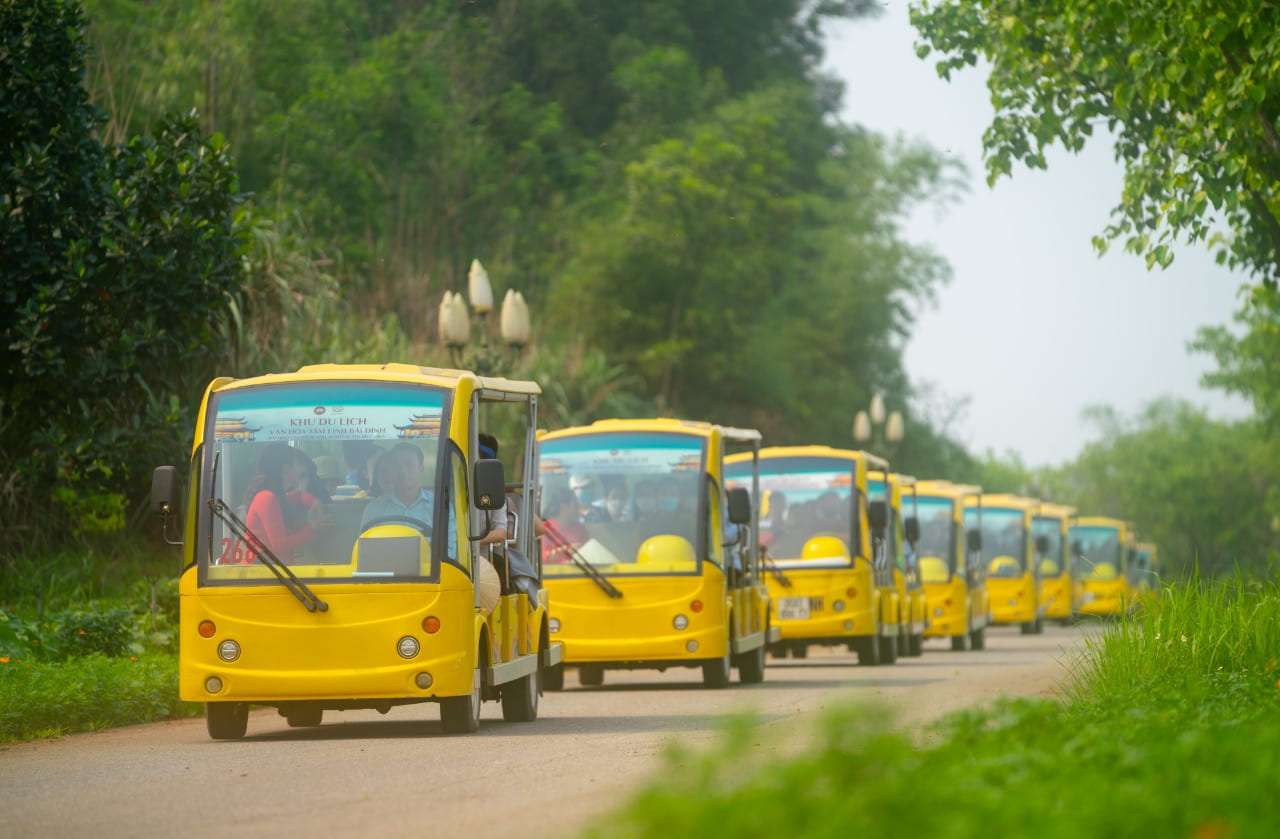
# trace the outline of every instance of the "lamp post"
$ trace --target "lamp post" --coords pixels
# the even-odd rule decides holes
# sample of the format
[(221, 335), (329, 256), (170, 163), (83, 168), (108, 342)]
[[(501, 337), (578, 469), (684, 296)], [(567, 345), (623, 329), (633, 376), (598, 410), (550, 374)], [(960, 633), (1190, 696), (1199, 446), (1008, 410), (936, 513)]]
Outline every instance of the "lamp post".
[[(493, 310), (493, 294), (487, 271), (478, 260), (473, 260), (468, 276), (469, 309), (460, 292), (446, 291), (438, 307), (438, 332), (442, 343), (449, 348), (455, 366), (470, 368), (481, 375), (491, 375), (501, 367), (507, 367), (528, 342), (531, 334), (529, 307), (520, 292), (509, 288), (504, 298), (499, 317), (499, 331), (507, 350), (489, 344), (489, 316)], [(479, 336), (478, 344), (470, 345), (472, 319)]]
[(855, 416), (852, 429), (854, 440), (866, 447), (887, 457), (903, 438), (905, 433), (904, 421), (901, 412), (895, 410), (887, 414), (883, 396), (877, 392), (873, 397), (867, 410), (859, 410)]

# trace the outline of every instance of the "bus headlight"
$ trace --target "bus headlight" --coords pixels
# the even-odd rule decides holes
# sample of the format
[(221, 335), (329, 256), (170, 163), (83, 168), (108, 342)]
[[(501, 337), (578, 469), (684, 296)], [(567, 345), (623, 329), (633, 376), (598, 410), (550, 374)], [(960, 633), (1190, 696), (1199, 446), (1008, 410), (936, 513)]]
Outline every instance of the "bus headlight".
[(698, 641), (690, 639), (686, 644), (686, 648), (688, 652), (692, 653), (697, 651), (699, 647)]
[(234, 662), (241, 656), (241, 649), (239, 645), (236, 641), (228, 639), (220, 643), (218, 647), (218, 654), (219, 658), (226, 662)]
[(211, 676), (206, 680), (205, 685), (206, 691), (211, 694), (215, 694), (220, 693), (223, 688), (223, 682), (218, 676)]
[(832, 609), (836, 612), (841, 612), (845, 609), (845, 605), (844, 601), (840, 600), (835, 600), (832, 604)]
[(425, 690), (430, 688), (433, 683), (433, 678), (428, 672), (419, 672), (415, 678), (415, 682), (418, 688)]
[(410, 659), (414, 657), (418, 654), (420, 648), (419, 643), (413, 636), (404, 636), (397, 642), (397, 651), (400, 656), (406, 659)]
[(688, 618), (682, 614), (676, 616), (673, 621), (673, 627), (677, 630), (683, 630), (687, 628), (688, 624)]
[(549, 633), (558, 633), (561, 628), (561, 624), (558, 618), (551, 617), (548, 622)]

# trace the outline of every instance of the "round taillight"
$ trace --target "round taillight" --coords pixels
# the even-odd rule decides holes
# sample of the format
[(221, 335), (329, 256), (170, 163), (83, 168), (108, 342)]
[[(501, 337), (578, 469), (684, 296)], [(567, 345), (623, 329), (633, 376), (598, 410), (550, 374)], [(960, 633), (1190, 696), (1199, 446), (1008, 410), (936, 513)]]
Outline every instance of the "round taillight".
[(948, 607), (952, 606), (952, 599), (948, 598), (944, 600), (944, 605)]
[(847, 597), (851, 598), (855, 598), (858, 596), (858, 592), (856, 588), (851, 587), (846, 590)]
[(441, 621), (436, 616), (428, 616), (422, 620), (422, 626), (425, 632), (429, 634), (435, 634), (441, 629)]
[(209, 638), (213, 637), (216, 632), (216, 626), (211, 620), (204, 620), (199, 623), (198, 628), (198, 632), (202, 637)]
[(703, 608), (703, 603), (699, 600), (695, 600), (690, 603), (690, 610), (695, 613), (701, 612)]

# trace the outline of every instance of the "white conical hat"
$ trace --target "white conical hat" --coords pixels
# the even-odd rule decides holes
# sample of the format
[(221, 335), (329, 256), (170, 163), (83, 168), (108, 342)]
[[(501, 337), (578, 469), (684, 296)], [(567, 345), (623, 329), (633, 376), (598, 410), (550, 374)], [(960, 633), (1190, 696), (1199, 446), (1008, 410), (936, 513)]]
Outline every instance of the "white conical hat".
[(501, 593), (501, 581), (497, 571), (488, 559), (482, 557), (477, 559), (477, 567), (476, 584), (479, 594), (479, 603), (481, 610), (490, 611), (498, 604)]

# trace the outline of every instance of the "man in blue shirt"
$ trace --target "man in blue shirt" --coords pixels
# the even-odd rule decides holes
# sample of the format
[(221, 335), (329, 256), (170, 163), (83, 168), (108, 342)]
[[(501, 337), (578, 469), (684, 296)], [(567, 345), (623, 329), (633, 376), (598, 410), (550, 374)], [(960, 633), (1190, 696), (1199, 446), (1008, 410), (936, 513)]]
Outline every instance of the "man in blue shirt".
[[(384, 492), (368, 504), (363, 512), (361, 528), (366, 528), (369, 522), (391, 517), (412, 519), (421, 522), (429, 528), (433, 527), (434, 493), (422, 486), (424, 467), (424, 457), (422, 451), (412, 443), (400, 442), (382, 456), (388, 462), (379, 464), (378, 474), (389, 483), (389, 487), (376, 487)], [(455, 518), (451, 509), (449, 513), (448, 556), (457, 558), (457, 543)]]

